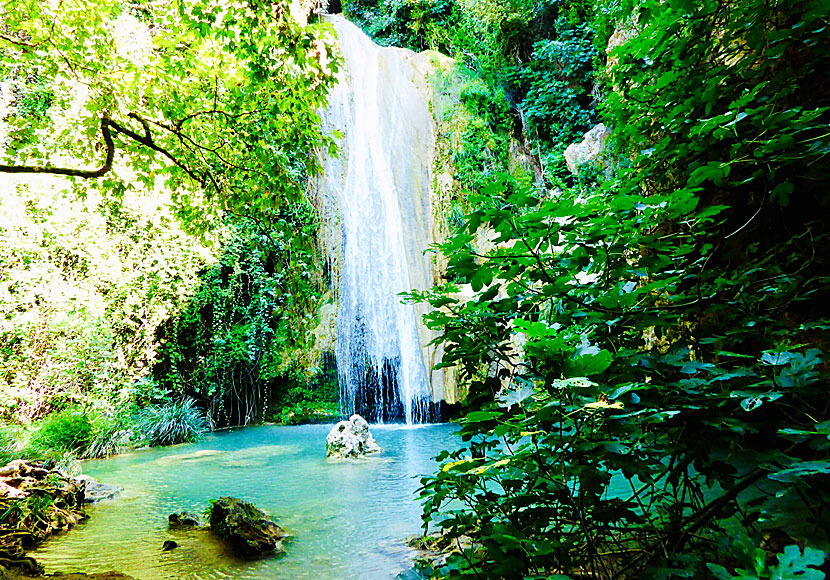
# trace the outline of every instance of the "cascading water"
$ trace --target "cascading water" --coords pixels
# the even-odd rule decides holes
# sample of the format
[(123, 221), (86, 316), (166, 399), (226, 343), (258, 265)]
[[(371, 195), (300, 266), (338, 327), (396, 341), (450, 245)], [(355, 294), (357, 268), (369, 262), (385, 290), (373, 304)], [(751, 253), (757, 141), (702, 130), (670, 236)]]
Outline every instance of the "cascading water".
[(431, 375), (425, 365), (415, 307), (402, 304), (399, 293), (432, 286), (431, 260), (423, 255), (431, 240), (430, 173), (434, 144), (433, 121), (425, 99), (413, 82), (412, 52), (377, 46), (353, 24), (338, 16), (331, 16), (345, 61), (338, 82), (322, 115), (324, 129), (333, 136), (340, 132), (338, 156), (325, 159), (323, 176), (317, 186), (328, 235), (334, 280), (339, 280), (339, 303), (335, 352), (341, 388), (341, 404), (343, 413), (359, 412), (371, 421), (404, 420), (408, 423), (428, 421), (431, 407)]

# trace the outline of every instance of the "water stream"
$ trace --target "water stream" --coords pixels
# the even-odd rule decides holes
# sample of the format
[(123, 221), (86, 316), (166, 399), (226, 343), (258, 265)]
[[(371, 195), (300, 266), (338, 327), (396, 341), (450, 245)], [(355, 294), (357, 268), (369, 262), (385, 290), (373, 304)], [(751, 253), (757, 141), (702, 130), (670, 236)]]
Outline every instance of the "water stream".
[[(32, 555), (47, 567), (47, 572), (97, 572), (117, 570), (143, 580), (234, 579), (389, 580), (411, 566), (411, 552), (401, 540), (419, 533), (420, 507), (414, 496), (421, 475), (434, 471), (433, 456), (442, 448), (453, 445), (454, 426), (443, 424), (412, 427), (397, 425), (372, 426), (372, 432), (383, 448), (383, 454), (356, 461), (334, 461), (325, 459), (325, 438), (330, 425), (252, 427), (235, 432), (211, 434), (197, 444), (145, 450), (109, 459), (86, 462), (83, 471), (105, 482), (119, 484), (126, 489), (117, 499), (103, 501), (91, 509), (92, 518), (64, 536), (50, 540)], [(227, 494), (249, 500), (272, 516), (294, 536), (283, 557), (251, 561), (236, 560), (206, 532), (167, 532), (167, 514), (184, 510), (202, 513), (210, 499)], [(165, 539), (174, 539), (181, 547), (167, 553), (160, 549)]]
[(336, 356), (342, 391), (341, 403), (346, 417), (356, 411), (371, 421), (402, 420), (409, 424), (429, 420), (431, 391), (429, 374), (424, 361), (415, 307), (402, 304), (399, 293), (432, 286), (432, 260), (423, 254), (431, 242), (432, 211), (430, 204), (431, 170), (434, 145), (433, 121), (423, 94), (418, 89), (412, 78), (423, 74), (414, 68), (412, 51), (377, 46), (358, 28), (340, 16), (331, 16), (345, 62), (322, 117), (324, 130), (331, 135), (341, 134), (338, 156), (324, 159), (324, 173), (317, 185), (327, 235), (334, 280), (339, 281)]

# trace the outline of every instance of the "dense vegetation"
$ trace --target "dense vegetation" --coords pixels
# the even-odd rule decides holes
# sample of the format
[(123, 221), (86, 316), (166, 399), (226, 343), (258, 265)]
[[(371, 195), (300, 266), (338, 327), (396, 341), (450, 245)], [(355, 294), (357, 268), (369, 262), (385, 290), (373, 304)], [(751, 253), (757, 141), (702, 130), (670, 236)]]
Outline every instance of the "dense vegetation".
[(465, 191), (478, 189), (498, 171), (507, 169), (511, 136), (518, 140), (524, 150), (533, 155), (541, 171), (550, 179), (567, 177), (562, 151), (592, 126), (595, 120), (594, 61), (598, 53), (592, 21), (595, 9), (592, 2), (529, 1), (417, 0), (347, 0), (342, 3), (344, 14), (359, 24), (381, 45), (403, 46), (415, 50), (433, 49), (454, 56), (460, 74), (469, 79), (458, 93), (464, 109), (473, 119), (459, 127), (457, 123), (443, 129), (455, 133), (453, 162), (456, 180)]
[[(830, 541), (830, 480), (827, 343), (830, 321), (828, 286), (830, 112), (828, 2), (807, 1), (350, 0), (342, 8), (381, 43), (439, 50), (456, 58), (457, 69), (445, 88), (457, 92), (459, 103), (439, 119), (439, 163), (453, 169), (452, 235), (438, 250), (448, 259), (447, 286), (411, 296), (435, 306), (427, 322), (442, 333), (445, 365), (461, 368), (467, 394), (461, 449), (440, 454), (441, 469), (423, 480), (424, 521), (461, 548), (432, 573), (437, 577), (516, 578), (823, 578)], [(334, 382), (307, 357), (308, 314), (325, 290), (310, 242), (316, 221), (301, 193), (315, 166), (310, 150), (327, 146), (314, 116), (337, 64), (321, 27), (296, 23), (282, 4), (211, 6), (191, 1), (178, 11), (157, 5), (83, 4), (52, 13), (34, 1), (4, 4), (0, 77), (13, 96), (7, 104), (4, 171), (74, 175), (74, 187), (64, 191), (51, 182), (15, 181), (1, 208), (16, 225), (3, 228), (0, 408), (5, 418), (45, 419), (28, 433), (29, 449), (98, 455), (138, 442), (167, 443), (193, 437), (208, 419), (215, 427), (331, 409)], [(600, 120), (613, 129), (612, 141), (602, 157), (570, 174), (561, 152)], [(146, 52), (122, 49), (107, 23), (123, 20), (150, 43)], [(142, 203), (151, 188), (169, 191), (170, 205)], [(55, 219), (67, 202), (86, 209), (76, 221)], [(0, 453), (15, 453), (11, 436), (1, 432)], [(474, 298), (457, 298), (462, 283)], [(188, 233), (204, 234), (198, 247)]]
[(330, 147), (318, 128), (317, 113), (338, 67), (328, 29), (285, 5), (234, 4), (223, 8), (196, 1), (163, 6), (157, 3), (77, 2), (53, 6), (36, 2), (5, 2), (0, 13), (0, 88), (2, 92), (2, 221), (0, 225), (0, 303), (0, 412), (4, 453), (104, 455), (143, 443), (164, 444), (192, 439), (203, 428), (274, 418), (276, 402), (285, 399), (300, 411), (331, 411), (331, 387), (311, 398), (307, 385), (323, 382), (318, 359), (302, 355), (311, 318), (323, 285), (312, 244), (315, 218), (305, 197), (306, 180), (317, 170), (317, 149)]
[[(434, 574), (485, 578), (620, 577), (818, 578), (830, 540), (828, 527), (827, 330), (827, 184), (828, 122), (826, 3), (676, 1), (608, 4), (595, 11), (575, 2), (511, 3), (381, 2), (369, 9), (362, 1), (354, 11), (380, 10), (388, 17), (374, 33), (454, 50), (463, 63), (489, 62), (492, 85), (511, 95), (513, 115), (527, 120), (545, 118), (546, 127), (584, 128), (592, 114), (577, 115), (568, 99), (544, 100), (542, 88), (569, 86), (572, 62), (592, 53), (574, 41), (578, 30), (593, 34), (597, 47), (604, 47), (615, 24), (618, 28), (608, 60), (595, 58), (595, 74), (602, 79), (596, 116), (614, 128), (615, 154), (571, 180), (544, 158), (558, 154), (549, 134), (530, 132), (545, 170), (543, 183), (519, 172), (502, 175), (476, 192), (455, 236), (439, 249), (450, 258), (448, 279), (470, 283), (475, 298), (459, 301), (456, 285), (412, 297), (436, 306), (429, 323), (443, 332), (444, 364), (462, 367), (470, 388), (461, 450), (443, 453), (441, 470), (424, 480), (425, 524), (436, 524), (450, 539), (473, 540)], [(489, 22), (499, 21), (479, 50), (462, 42)], [(495, 232), (495, 247), (484, 255), (473, 249), (480, 233)], [(559, 82), (516, 83), (544, 70)], [(531, 60), (511, 38), (535, 42)], [(533, 24), (545, 20), (550, 39), (540, 38)], [(451, 37), (430, 34), (430, 30), (455, 30)], [(532, 60), (547, 54), (553, 65)]]

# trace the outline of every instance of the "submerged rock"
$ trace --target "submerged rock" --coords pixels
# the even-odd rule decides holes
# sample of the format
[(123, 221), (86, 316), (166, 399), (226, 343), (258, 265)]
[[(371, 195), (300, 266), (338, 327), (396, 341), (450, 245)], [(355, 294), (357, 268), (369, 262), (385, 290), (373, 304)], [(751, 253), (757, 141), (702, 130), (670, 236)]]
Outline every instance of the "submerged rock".
[(435, 569), (445, 566), (450, 555), (459, 554), (471, 549), (475, 549), (479, 546), (468, 536), (451, 537), (434, 532), (427, 535), (410, 537), (405, 544), (417, 551), (416, 562), (416, 568)]
[(192, 529), (200, 527), (201, 523), (198, 516), (189, 512), (181, 512), (168, 515), (168, 529)]
[(250, 503), (233, 497), (222, 497), (214, 501), (210, 513), (210, 530), (229, 543), (237, 555), (248, 558), (256, 558), (274, 551), (282, 552), (282, 544), (288, 536), (285, 530), (268, 518), (266, 514)]
[(355, 414), (347, 421), (341, 421), (334, 426), (329, 433), (326, 440), (327, 457), (342, 458), (354, 458), (369, 454), (381, 452), (381, 448), (370, 432), (368, 424), (360, 415)]
[(72, 479), (84, 486), (84, 503), (95, 503), (99, 501), (112, 498), (122, 491), (122, 487), (115, 485), (102, 483), (88, 475), (81, 475)]

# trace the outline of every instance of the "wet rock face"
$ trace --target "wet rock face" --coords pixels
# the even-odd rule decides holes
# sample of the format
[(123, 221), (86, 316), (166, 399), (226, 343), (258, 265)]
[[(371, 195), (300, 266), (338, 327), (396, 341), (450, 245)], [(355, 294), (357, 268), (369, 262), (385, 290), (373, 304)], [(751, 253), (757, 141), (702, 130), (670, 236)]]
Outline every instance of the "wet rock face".
[(283, 552), (282, 544), (288, 536), (284, 529), (268, 518), (266, 514), (250, 503), (233, 497), (222, 497), (213, 502), (210, 517), (210, 525), (211, 531), (229, 543), (237, 555), (247, 558), (257, 558), (276, 551)]
[(347, 421), (342, 421), (336, 424), (329, 433), (326, 440), (327, 457), (340, 458), (356, 458), (364, 455), (381, 452), (381, 448), (370, 432), (368, 424), (360, 415), (354, 415)]

